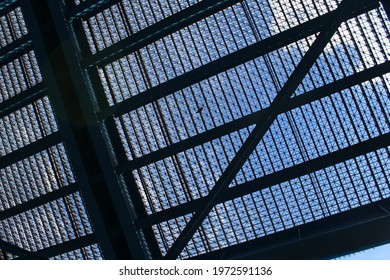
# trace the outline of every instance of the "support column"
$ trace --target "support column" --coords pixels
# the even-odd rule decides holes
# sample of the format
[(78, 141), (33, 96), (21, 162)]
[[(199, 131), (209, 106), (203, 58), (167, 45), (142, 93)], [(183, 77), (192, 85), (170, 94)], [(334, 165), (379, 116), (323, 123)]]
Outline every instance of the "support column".
[(144, 241), (135, 227), (121, 189), (120, 183), (113, 169), (113, 155), (102, 134), (101, 124), (97, 120), (91, 98), (94, 94), (91, 87), (86, 82), (86, 74), (81, 68), (64, 15), (61, 1), (41, 0), (21, 0), (21, 7), (34, 44), (34, 48), (47, 88), (48, 94), (51, 99), (61, 132), (81, 191), (89, 213), (98, 242), (106, 259), (145, 259), (149, 258), (147, 245)]

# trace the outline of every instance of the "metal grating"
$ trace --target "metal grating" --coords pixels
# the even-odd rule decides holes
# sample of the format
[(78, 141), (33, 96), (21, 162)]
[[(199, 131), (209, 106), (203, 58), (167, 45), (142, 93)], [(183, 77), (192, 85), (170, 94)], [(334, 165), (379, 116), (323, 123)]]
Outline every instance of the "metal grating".
[[(230, 56), (238, 51), (334, 11), (338, 5), (337, 1), (243, 1), (166, 36), (114, 60), (110, 59), (103, 65), (97, 60), (99, 74), (106, 97), (115, 115), (115, 123), (129, 162), (121, 166), (120, 171), (126, 173), (131, 169), (148, 215), (162, 212), (160, 220), (152, 226), (163, 257), (189, 221), (195, 208), (187, 208), (187, 214), (167, 220), (163, 213), (207, 196), (254, 127), (248, 124), (239, 126), (237, 120), (266, 111), (316, 38), (316, 33), (237, 65), (177, 90), (167, 90), (163, 96), (150, 97), (170, 81), (182, 76), (190, 76), (198, 68)], [(383, 148), (287, 181), (254, 192), (216, 205), (179, 256), (187, 258), (240, 243), (294, 227), (389, 197), (389, 184), (387, 180), (389, 168), (387, 143), (383, 143)], [(258, 179), (368, 141), (389, 133), (389, 76), (386, 70), (376, 76), (308, 101), (279, 115), (230, 185), (230, 188), (242, 188)], [(387, 63), (389, 59), (389, 23), (382, 6), (368, 10), (342, 23), (291, 98), (318, 93), (323, 88)], [(162, 1), (151, 10), (149, 4), (141, 1), (136, 4), (124, 1), (82, 22), (93, 55), (132, 35), (178, 10)], [(225, 133), (217, 129), (232, 124), (236, 125)], [(148, 12), (134, 13), (135, 5)], [(163, 5), (171, 7), (167, 13), (162, 10)], [(193, 4), (182, 0), (184, 6)]]
[[(332, 228), (336, 234), (370, 227), (370, 223), (380, 228), (389, 224), (390, 168), (389, 152), (390, 142), (390, 66), (389, 17), (381, 0), (251, 0), (239, 1), (229, 0), (77, 1), (21, 0), (21, 10), (12, 0), (0, 15), (0, 185), (0, 242), (0, 258), (101, 259), (104, 253), (109, 258), (191, 258), (260, 256), (269, 247), (274, 258), (288, 241), (306, 244), (301, 232), (324, 239)], [(346, 247), (340, 251), (312, 253), (296, 257), (326, 257), (351, 249)], [(384, 241), (380, 238), (365, 237), (364, 244)]]
[[(26, 251), (37, 253), (36, 257), (69, 259), (73, 258), (94, 259), (102, 258), (102, 253), (98, 246), (94, 245), (74, 252), (63, 252), (60, 256), (56, 256), (55, 250), (48, 254), (42, 252), (69, 241), (78, 239), (84, 236), (93, 234), (93, 229), (81, 195), (64, 145), (61, 140), (55, 115), (53, 111), (51, 102), (45, 91), (41, 74), (34, 51), (28, 49), (24, 50), (22, 45), (17, 58), (9, 61), (7, 52), (2, 56), (0, 74), (0, 230), (0, 240)], [(21, 38), (29, 37), (20, 7), (16, 7), (0, 17), (0, 52), (13, 44), (19, 44)], [(24, 258), (24, 255), (6, 251), (0, 251), (0, 259)]]

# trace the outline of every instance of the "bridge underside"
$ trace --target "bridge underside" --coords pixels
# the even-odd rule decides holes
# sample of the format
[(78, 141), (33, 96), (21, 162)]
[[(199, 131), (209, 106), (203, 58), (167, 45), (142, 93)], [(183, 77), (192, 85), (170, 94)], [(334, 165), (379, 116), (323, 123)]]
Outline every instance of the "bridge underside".
[(84, 0), (13, 0), (0, 3), (0, 259), (328, 259), (390, 242), (390, 80), (389, 1), (359, 0), (235, 0), (182, 0), (178, 1)]

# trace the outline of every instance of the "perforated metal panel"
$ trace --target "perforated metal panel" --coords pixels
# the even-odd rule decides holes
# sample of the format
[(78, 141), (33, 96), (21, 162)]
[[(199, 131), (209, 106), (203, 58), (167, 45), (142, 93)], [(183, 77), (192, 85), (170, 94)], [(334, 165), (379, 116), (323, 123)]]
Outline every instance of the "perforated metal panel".
[[(83, 120), (69, 118), (71, 127), (79, 125), (104, 140), (92, 140), (92, 151), (99, 161), (101, 173), (87, 172), (93, 189), (96, 180), (106, 185), (111, 201), (123, 200), (126, 208), (117, 208), (106, 202), (97, 205), (103, 213), (109, 206), (120, 222), (113, 226), (103, 217), (103, 223), (108, 229), (108, 238), (96, 242), (118, 244), (112, 231), (125, 239), (133, 257), (142, 251), (145, 258), (233, 258), (265, 257), (324, 258), (387, 242), (390, 238), (367, 235), (364, 240), (329, 251), (325, 244), (318, 254), (293, 253), (292, 246), (308, 246), (305, 240), (318, 240), (334, 233), (341, 238), (345, 229), (358, 231), (356, 226), (365, 225), (368, 230), (372, 221), (388, 221), (390, 188), (389, 131), (390, 107), (389, 92), (390, 24), (385, 1), (280, 0), (212, 1), (124, 1), (66, 1), (62, 4), (48, 4), (50, 14), (60, 10), (64, 18), (53, 17), (54, 27), (59, 33), (59, 41), (66, 39), (65, 59), (79, 71), (71, 80), (86, 116)], [(45, 85), (30, 41), (25, 41), (21, 52), (2, 66), (0, 80), (3, 102), (29, 91), (38, 97), (1, 116), (0, 127), (1, 139), (0, 156), (5, 157), (36, 142), (44, 142), (48, 136), (63, 133), (46, 91)], [(30, 251), (39, 251), (47, 247), (94, 233), (79, 190), (40, 206), (2, 220), (1, 239)], [(67, 137), (64, 144), (59, 137), (43, 149), (24, 157), (24, 149), (19, 160), (2, 166), (1, 211), (77, 183), (66, 149), (83, 152), (84, 144), (73, 144)], [(20, 9), (16, 8), (1, 17), (1, 47), (29, 36)], [(97, 243), (55, 258), (101, 258), (102, 254)], [(40, 233), (53, 232), (47, 239), (33, 238), (29, 230)], [(46, 216), (50, 225), (39, 227), (32, 223)], [(82, 189), (83, 194), (95, 201), (100, 197)], [(61, 75), (56, 75), (57, 83), (61, 83)], [(88, 159), (82, 161), (88, 171)], [(108, 154), (111, 162), (103, 163)], [(9, 229), (18, 223), (26, 225)]]

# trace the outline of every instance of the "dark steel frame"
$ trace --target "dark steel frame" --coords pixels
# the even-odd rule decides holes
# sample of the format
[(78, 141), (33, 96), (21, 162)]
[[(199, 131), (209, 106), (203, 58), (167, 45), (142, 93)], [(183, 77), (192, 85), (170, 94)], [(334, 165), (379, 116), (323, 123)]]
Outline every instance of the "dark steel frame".
[[(70, 1), (36, 0), (11, 1), (0, 10), (1, 15), (20, 4), (30, 31), (29, 36), (24, 36), (0, 50), (0, 61), (2, 65), (33, 49), (36, 53), (45, 81), (22, 93), (0, 104), (0, 117), (20, 108), (48, 94), (51, 98), (59, 122), (60, 132), (54, 133), (12, 153), (0, 158), (0, 169), (63, 141), (68, 150), (78, 183), (42, 196), (33, 200), (0, 213), (0, 219), (4, 219), (80, 190), (83, 194), (96, 233), (33, 253), (0, 240), (0, 248), (24, 258), (48, 258), (98, 242), (106, 259), (154, 259), (162, 257), (151, 228), (155, 224), (189, 213), (196, 213), (164, 257), (175, 260), (215, 205), (327, 167), (390, 145), (390, 134), (383, 135), (263, 177), (238, 188), (228, 189), (229, 185), (278, 115), (331, 94), (389, 72), (390, 66), (387, 62), (293, 98), (291, 96), (342, 22), (378, 6), (380, 2), (368, 0), (344, 0), (336, 10), (302, 24), (205, 65), (164, 83), (114, 106), (108, 106), (95, 67), (112, 62), (188, 25), (241, 1), (203, 1), (171, 16), (93, 55), (89, 50), (80, 21), (90, 17), (115, 4), (117, 0), (86, 1), (76, 6)], [(318, 32), (320, 34), (269, 108), (187, 139), (139, 158), (128, 161), (115, 128), (114, 118), (202, 80)], [(269, 236), (195, 257), (195, 259), (222, 259), (257, 258), (268, 259), (329, 258), (385, 243), (390, 242), (390, 201), (386, 199)], [(134, 170), (253, 124), (257, 125), (231, 162), (208, 196), (147, 216), (133, 177), (127, 170)], [(389, 1), (381, 1), (389, 15)], [(328, 240), (336, 240), (336, 247)]]

